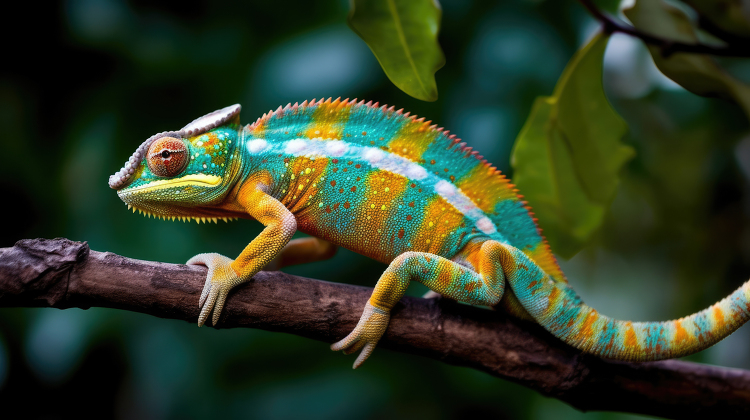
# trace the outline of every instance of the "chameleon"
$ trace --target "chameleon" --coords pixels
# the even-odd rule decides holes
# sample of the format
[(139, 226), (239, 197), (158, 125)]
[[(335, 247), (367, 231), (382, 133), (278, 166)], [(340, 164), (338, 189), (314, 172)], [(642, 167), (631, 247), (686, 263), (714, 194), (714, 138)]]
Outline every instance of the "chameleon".
[[(708, 308), (684, 318), (662, 322), (634, 322), (611, 319), (583, 303), (564, 276), (529, 207), (509, 179), (458, 138), (429, 121), (376, 102), (330, 99), (291, 104), (266, 113), (251, 125), (240, 125), (240, 105), (229, 106), (194, 120), (180, 130), (158, 133), (142, 143), (118, 172), (109, 177), (109, 185), (132, 210), (163, 219), (203, 222), (254, 218), (266, 227), (234, 260), (216, 253), (203, 253), (190, 258), (186, 264), (207, 266), (208, 274), (199, 301), (198, 326), (204, 325), (210, 314), (216, 326), (230, 290), (250, 280), (260, 270), (331, 258), (339, 245), (389, 265), (376, 284), (355, 329), (330, 347), (348, 354), (360, 352), (354, 363), (355, 369), (367, 359), (388, 327), (391, 310), (403, 295), (411, 281), (418, 281), (440, 295), (468, 304), (497, 307), (516, 317), (535, 321), (563, 342), (600, 357), (628, 361), (645, 361), (679, 357), (705, 349), (732, 333), (750, 318), (750, 281)], [(297, 229), (311, 236), (291, 240)]]

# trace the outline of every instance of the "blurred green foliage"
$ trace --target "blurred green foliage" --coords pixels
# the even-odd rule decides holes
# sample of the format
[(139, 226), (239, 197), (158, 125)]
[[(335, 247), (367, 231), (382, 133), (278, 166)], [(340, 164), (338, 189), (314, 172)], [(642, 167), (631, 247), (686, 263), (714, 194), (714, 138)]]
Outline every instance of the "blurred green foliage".
[[(429, 103), (410, 98), (389, 82), (365, 44), (345, 26), (349, 2), (184, 1), (177, 4), (136, 0), (69, 0), (51, 4), (19, 3), (2, 29), (4, 65), (0, 67), (0, 194), (5, 214), (0, 246), (10, 246), (20, 238), (61, 236), (88, 242), (92, 248), (136, 258), (181, 263), (200, 251), (236, 255), (260, 230), (259, 224), (245, 221), (216, 226), (162, 222), (132, 214), (107, 186), (107, 179), (146, 137), (161, 131), (179, 128), (194, 118), (232, 103), (242, 103), (245, 124), (283, 103), (323, 97), (357, 97), (392, 104), (428, 118), (456, 133), (506, 172), (512, 145), (531, 109), (535, 97), (551, 93), (566, 63), (597, 27), (577, 3), (546, 0), (444, 0), (440, 42), (448, 61), (437, 77), (442, 99)], [(517, 385), (470, 370), (380, 349), (357, 372), (350, 369), (353, 359), (329, 351), (327, 344), (287, 335), (254, 330), (218, 330), (116, 310), (49, 310), (9, 308), (0, 310), (0, 405), (22, 409), (24, 418), (112, 417), (153, 419), (222, 417), (227, 418), (461, 418), (469, 416), (553, 419), (620, 419), (636, 417), (611, 413), (582, 413)], [(622, 181), (603, 226), (586, 249), (562, 266), (571, 282), (585, 301), (608, 315), (636, 320), (670, 319), (703, 308), (735, 289), (750, 273), (750, 142), (746, 117), (734, 103), (698, 97), (667, 80), (655, 68), (644, 45), (626, 36), (612, 36), (604, 59), (604, 85), (610, 101), (630, 127), (624, 141), (638, 152), (621, 173)], [(344, 250), (331, 261), (291, 268), (289, 272), (314, 278), (373, 286), (384, 266)], [(725, 341), (691, 359), (728, 366), (750, 368), (750, 328), (744, 327)], [(746, 61), (724, 59), (721, 63), (733, 76), (746, 80), (750, 74)]]

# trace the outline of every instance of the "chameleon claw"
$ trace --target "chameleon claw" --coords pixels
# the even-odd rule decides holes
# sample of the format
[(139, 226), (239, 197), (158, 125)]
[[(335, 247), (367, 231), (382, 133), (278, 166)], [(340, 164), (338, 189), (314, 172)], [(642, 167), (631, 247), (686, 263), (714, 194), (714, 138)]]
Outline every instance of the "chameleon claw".
[(370, 355), (387, 328), (390, 317), (390, 312), (371, 305), (369, 300), (357, 325), (353, 331), (343, 339), (331, 345), (331, 350), (336, 351), (343, 350), (343, 354), (351, 354), (361, 350), (361, 352), (353, 364), (354, 369), (360, 366)]
[(189, 265), (203, 265), (209, 268), (206, 281), (200, 297), (198, 305), (201, 310), (198, 319), (198, 326), (202, 326), (206, 321), (213, 310), (212, 325), (217, 325), (228, 294), (233, 287), (241, 282), (238, 276), (231, 267), (233, 260), (229, 258), (216, 253), (205, 253), (196, 255), (186, 262)]

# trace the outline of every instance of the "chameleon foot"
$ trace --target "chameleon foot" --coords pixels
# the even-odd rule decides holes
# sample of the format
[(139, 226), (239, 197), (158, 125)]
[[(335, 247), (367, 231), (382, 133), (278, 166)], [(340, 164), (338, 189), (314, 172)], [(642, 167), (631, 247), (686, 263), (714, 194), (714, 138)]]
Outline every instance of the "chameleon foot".
[(205, 253), (194, 256), (185, 264), (192, 265), (203, 265), (209, 268), (206, 281), (198, 305), (201, 309), (197, 325), (202, 326), (213, 308), (213, 314), (212, 321), (214, 326), (218, 323), (219, 317), (223, 308), (229, 291), (235, 286), (242, 282), (230, 265), (234, 260), (216, 253)]
[(344, 354), (350, 354), (362, 350), (353, 365), (354, 370), (358, 367), (367, 359), (374, 349), (377, 343), (385, 331), (388, 325), (390, 317), (390, 312), (371, 305), (368, 301), (359, 322), (353, 331), (342, 340), (331, 345), (333, 351), (343, 350)]

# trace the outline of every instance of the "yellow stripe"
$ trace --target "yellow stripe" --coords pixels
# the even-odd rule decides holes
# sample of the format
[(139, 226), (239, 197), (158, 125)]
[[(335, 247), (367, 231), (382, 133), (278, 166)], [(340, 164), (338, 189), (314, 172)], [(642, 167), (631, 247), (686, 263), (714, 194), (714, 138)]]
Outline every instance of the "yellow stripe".
[(143, 192), (149, 192), (154, 190), (192, 185), (195, 186), (216, 186), (221, 182), (222, 178), (214, 175), (200, 174), (191, 174), (178, 178), (154, 181), (144, 185), (132, 188), (128, 188), (121, 191), (122, 193)]
[(456, 184), (466, 196), (470, 198), (472, 202), (483, 211), (489, 215), (493, 214), (497, 203), (503, 200), (509, 199), (514, 200), (518, 199), (509, 182), (498, 174), (492, 172), (495, 170), (483, 164), (479, 164), (470, 172), (459, 180)]
[(283, 196), (278, 200), (293, 213), (297, 213), (303, 208), (311, 204), (313, 197), (317, 195), (322, 188), (320, 184), (320, 175), (324, 174), (328, 163), (328, 159), (312, 159), (305, 157), (292, 158), (288, 163), (288, 171), (284, 176), (283, 182), (289, 182), (286, 190), (282, 191)]
[(446, 241), (455, 242), (455, 235), (451, 234), (465, 221), (463, 215), (444, 199), (439, 196), (435, 196), (425, 207), (423, 220), (417, 231), (413, 235), (412, 244), (415, 251), (431, 252), (439, 255)]
[[(398, 231), (393, 229), (393, 225), (401, 221), (394, 220), (394, 216), (397, 212), (403, 193), (407, 186), (409, 180), (400, 175), (384, 171), (376, 171), (369, 174), (364, 181), (363, 189), (359, 192), (364, 196), (357, 211), (358, 219), (362, 221), (362, 227), (367, 230), (366, 235), (377, 238), (381, 244), (391, 243), (391, 237), (386, 235), (391, 231), (395, 241)], [(387, 260), (392, 252), (391, 246), (382, 246), (370, 251), (376, 260)]]
[(343, 130), (348, 120), (351, 108), (351, 103), (347, 102), (342, 102), (339, 98), (331, 102), (318, 103), (316, 108), (311, 117), (311, 123), (307, 128), (304, 134), (305, 138), (337, 139), (341, 139), (343, 134)]
[[(421, 157), (440, 133), (434, 130), (430, 130), (430, 122), (412, 121), (406, 122), (389, 144), (389, 151), (405, 158), (413, 162), (421, 163)], [(424, 162), (427, 170), (431, 168)]]

